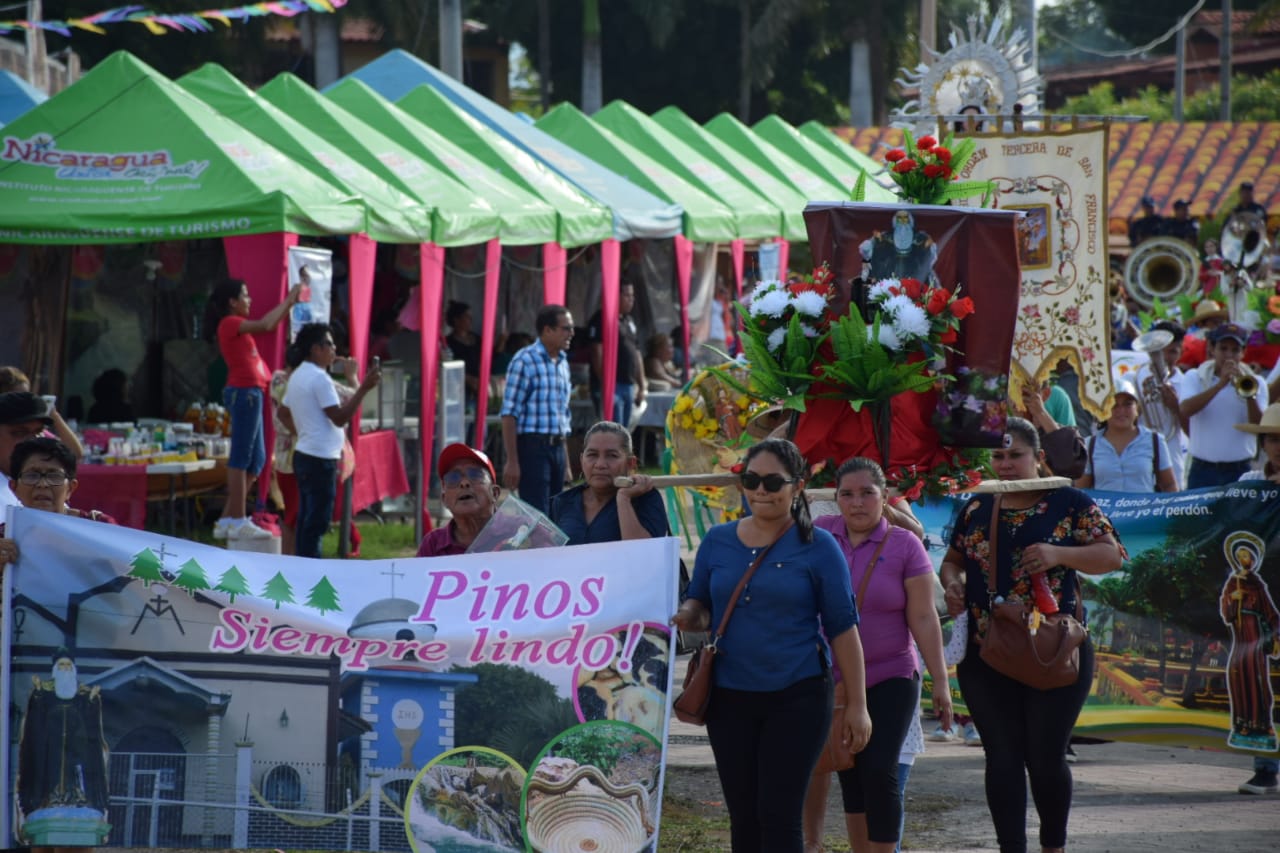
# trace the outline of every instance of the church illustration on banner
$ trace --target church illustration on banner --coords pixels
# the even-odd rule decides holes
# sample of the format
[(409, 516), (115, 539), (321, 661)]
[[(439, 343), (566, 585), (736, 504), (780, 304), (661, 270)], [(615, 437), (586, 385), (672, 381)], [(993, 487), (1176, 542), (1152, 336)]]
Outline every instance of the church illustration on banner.
[[(213, 652), (208, 639), (224, 608), (249, 591), (234, 564), (211, 583), (194, 557), (181, 562), (163, 545), (138, 551), (131, 566), (120, 567), (102, 556), (84, 566), (81, 578), (97, 583), (63, 593), (57, 604), (46, 590), (34, 600), (17, 587), (13, 606), (11, 723), (16, 734), (14, 836), (25, 845), (63, 845), (252, 847), (255, 839), (288, 838), (292, 847), (407, 850), (402, 814), (413, 777), (432, 759), (455, 746), (455, 693), (479, 677), (425, 666), (409, 656), (370, 660), (368, 669), (344, 671), (336, 657)], [(436, 626), (408, 621), (419, 605), (395, 595), (395, 563), (384, 574), (391, 593), (360, 608), (347, 627), (347, 637), (424, 642)], [(51, 733), (49, 714), (70, 720), (71, 737)], [(323, 577), (311, 595), (332, 595), (331, 610), (337, 610), (336, 593)], [(291, 602), (288, 582), (279, 572), (270, 582)], [(271, 625), (272, 636), (292, 630), (284, 619)]]

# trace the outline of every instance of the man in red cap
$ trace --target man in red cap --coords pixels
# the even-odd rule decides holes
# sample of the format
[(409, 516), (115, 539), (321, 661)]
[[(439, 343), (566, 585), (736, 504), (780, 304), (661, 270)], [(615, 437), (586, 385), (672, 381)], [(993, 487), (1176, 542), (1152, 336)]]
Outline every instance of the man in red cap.
[(457, 555), (465, 553), (480, 531), (495, 513), (500, 492), (493, 464), (487, 455), (462, 443), (453, 443), (443, 449), (437, 461), (437, 472), (442, 484), (442, 502), (453, 517), (447, 525), (431, 531), (425, 535), (416, 554), (420, 557)]

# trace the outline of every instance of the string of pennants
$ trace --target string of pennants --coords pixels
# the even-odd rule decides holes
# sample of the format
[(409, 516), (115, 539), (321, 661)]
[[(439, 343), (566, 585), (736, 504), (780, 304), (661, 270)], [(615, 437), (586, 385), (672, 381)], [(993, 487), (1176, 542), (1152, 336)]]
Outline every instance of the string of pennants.
[(83, 17), (65, 20), (20, 20), (0, 21), (0, 34), (39, 29), (58, 33), (66, 37), (71, 37), (73, 29), (99, 34), (106, 34), (102, 26), (123, 23), (135, 23), (143, 25), (154, 35), (163, 35), (169, 31), (190, 32), (208, 32), (213, 30), (213, 21), (229, 27), (233, 21), (244, 21), (250, 18), (274, 15), (292, 17), (305, 12), (332, 13), (347, 4), (348, 0), (274, 0), (229, 8), (212, 9), (187, 13), (165, 14), (153, 12), (140, 5), (123, 6)]

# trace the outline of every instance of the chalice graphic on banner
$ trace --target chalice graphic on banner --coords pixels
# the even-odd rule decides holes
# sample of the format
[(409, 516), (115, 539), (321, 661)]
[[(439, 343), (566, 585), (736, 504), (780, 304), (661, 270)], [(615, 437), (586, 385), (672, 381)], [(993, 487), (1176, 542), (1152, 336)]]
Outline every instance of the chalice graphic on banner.
[(392, 720), (394, 727), (394, 735), (401, 748), (401, 759), (400, 768), (411, 769), (416, 767), (413, 758), (413, 748), (421, 738), (422, 726), (425, 716), (422, 706), (415, 700), (406, 698), (396, 702), (392, 709)]

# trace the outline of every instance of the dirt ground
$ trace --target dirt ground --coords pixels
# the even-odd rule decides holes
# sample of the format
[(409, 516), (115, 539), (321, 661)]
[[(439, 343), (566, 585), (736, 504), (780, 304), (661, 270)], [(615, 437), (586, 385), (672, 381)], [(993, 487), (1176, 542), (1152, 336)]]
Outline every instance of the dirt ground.
[[(1140, 744), (1108, 743), (1075, 746), (1080, 759), (1073, 767), (1075, 788), (1067, 849), (1092, 853), (1169, 853), (1173, 851), (1227, 851), (1246, 853), (1280, 850), (1280, 796), (1263, 797), (1238, 795), (1235, 787), (1252, 773), (1249, 758), (1227, 753)], [(904, 849), (914, 851), (997, 850), (983, 791), (983, 754), (981, 748), (929, 743), (927, 752), (918, 759), (909, 781)], [(702, 846), (677, 844), (670, 849), (728, 850), (727, 817), (711, 757), (700, 730), (674, 726), (666, 779), (666, 808), (687, 817), (700, 816), (703, 828)], [(826, 824), (826, 850), (847, 850), (837, 786), (833, 784)], [(1037, 822), (1033, 808), (1028, 809), (1028, 836), (1035, 850)]]

